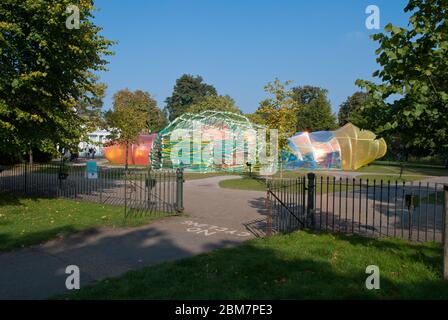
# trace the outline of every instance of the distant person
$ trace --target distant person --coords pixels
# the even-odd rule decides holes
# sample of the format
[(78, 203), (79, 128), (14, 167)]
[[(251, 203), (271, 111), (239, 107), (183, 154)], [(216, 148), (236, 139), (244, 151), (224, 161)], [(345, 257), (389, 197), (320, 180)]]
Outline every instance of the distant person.
[(71, 153), (70, 160), (72, 162), (76, 161), (78, 157), (78, 153)]
[(92, 159), (94, 159), (95, 158), (96, 148), (92, 148)]

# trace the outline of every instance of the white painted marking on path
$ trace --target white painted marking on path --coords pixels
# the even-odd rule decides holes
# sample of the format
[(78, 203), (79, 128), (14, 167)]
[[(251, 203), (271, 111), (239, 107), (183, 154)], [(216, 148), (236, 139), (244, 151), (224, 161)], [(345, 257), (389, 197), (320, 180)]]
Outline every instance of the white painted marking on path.
[(189, 220), (187, 220), (180, 223), (187, 226), (186, 231), (206, 236), (216, 235), (214, 234), (222, 233), (234, 235), (238, 237), (246, 237), (251, 236), (249, 232), (234, 230), (236, 229), (231, 229), (203, 223), (199, 223)]

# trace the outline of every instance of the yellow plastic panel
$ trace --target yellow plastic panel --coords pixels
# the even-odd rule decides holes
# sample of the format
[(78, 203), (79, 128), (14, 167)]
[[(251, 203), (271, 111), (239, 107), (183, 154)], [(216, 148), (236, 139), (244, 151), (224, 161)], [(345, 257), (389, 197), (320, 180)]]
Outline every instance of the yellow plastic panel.
[(376, 135), (372, 132), (367, 130), (362, 130), (350, 123), (349, 123), (341, 128), (334, 131), (335, 136), (340, 144), (341, 150), (341, 154), (342, 170), (355, 170), (385, 155), (387, 148), (384, 139), (376, 139)]

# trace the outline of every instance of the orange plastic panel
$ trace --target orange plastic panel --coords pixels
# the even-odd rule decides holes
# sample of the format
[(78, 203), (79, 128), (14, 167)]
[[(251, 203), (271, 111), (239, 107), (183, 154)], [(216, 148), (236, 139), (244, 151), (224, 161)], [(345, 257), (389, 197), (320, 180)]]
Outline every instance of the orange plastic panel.
[[(154, 141), (158, 134), (152, 134), (150, 135), (140, 135), (136, 143), (130, 145), (128, 149), (128, 164), (141, 165), (149, 165), (149, 155)], [(126, 154), (126, 149), (125, 145), (121, 144), (115, 144), (104, 148), (104, 152), (105, 158), (109, 161), (114, 164), (125, 164)]]

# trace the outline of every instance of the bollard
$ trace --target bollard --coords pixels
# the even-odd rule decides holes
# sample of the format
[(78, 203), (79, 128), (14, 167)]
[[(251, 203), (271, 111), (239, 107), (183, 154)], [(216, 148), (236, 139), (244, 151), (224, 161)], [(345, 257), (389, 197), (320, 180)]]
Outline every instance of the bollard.
[(176, 209), (178, 213), (182, 213), (184, 209), (183, 204), (183, 185), (184, 181), (183, 176), (183, 169), (179, 168), (176, 171)]

